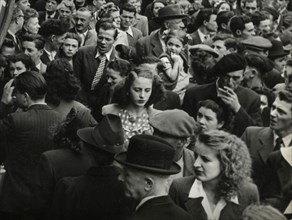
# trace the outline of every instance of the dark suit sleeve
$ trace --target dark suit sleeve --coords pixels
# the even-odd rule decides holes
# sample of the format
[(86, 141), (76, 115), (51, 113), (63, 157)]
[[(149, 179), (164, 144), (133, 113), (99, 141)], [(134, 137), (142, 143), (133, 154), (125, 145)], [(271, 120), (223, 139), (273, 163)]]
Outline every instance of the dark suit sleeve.
[(135, 50), (135, 54), (132, 54), (132, 56), (136, 56), (137, 58), (141, 58), (145, 56), (146, 54), (145, 46), (145, 42), (146, 38), (144, 37), (142, 38), (141, 38), (137, 41)]
[(81, 81), (83, 80), (79, 77), (81, 77), (82, 67), (83, 62), (82, 61), (82, 53), (83, 53), (80, 49), (77, 53), (73, 63), (74, 65), (74, 73), (77, 78)]
[(187, 89), (183, 100), (182, 109), (183, 110), (189, 114), (190, 116), (195, 117), (195, 107), (197, 104), (196, 98), (192, 97), (192, 92), (193, 92), (192, 88), (189, 89)]
[(8, 116), (4, 118), (1, 120), (0, 121), (0, 137), (2, 138), (6, 137), (5, 138), (14, 133), (12, 132), (15, 130), (14, 126), (13, 119), (12, 115), (8, 115)]
[(253, 101), (250, 106), (250, 111), (248, 112), (244, 109), (241, 107), (237, 113), (235, 115), (235, 124), (238, 125), (236, 130), (234, 133), (239, 136), (241, 136), (246, 128), (249, 126), (262, 126), (261, 112), (260, 107), (260, 98), (258, 95)]
[(49, 208), (51, 204), (51, 201), (53, 196), (55, 183), (54, 184), (53, 173), (50, 161), (46, 155), (42, 154), (36, 170), (36, 185), (35, 190), (33, 196), (33, 207), (32, 207), (36, 214), (40, 217), (45, 215), (49, 212)]
[(169, 191), (169, 195), (175, 204), (185, 209), (184, 205), (184, 201), (182, 201), (182, 199), (180, 195), (180, 184), (177, 180), (173, 180), (173, 181), (170, 187)]

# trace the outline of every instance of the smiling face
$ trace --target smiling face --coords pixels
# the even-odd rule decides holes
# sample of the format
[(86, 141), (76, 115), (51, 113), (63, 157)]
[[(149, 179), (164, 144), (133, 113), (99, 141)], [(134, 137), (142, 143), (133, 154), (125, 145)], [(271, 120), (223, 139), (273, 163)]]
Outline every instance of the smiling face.
[(195, 161), (194, 166), (196, 177), (199, 180), (203, 182), (217, 181), (219, 178), (221, 171), (220, 162), (218, 158), (218, 153), (214, 150), (202, 143), (198, 141), (196, 144), (194, 152), (195, 157)]
[(27, 31), (28, 32), (32, 34), (37, 34), (39, 30), (40, 26), (39, 23), (39, 19), (36, 17), (32, 17), (28, 19), (24, 26)]
[(111, 89), (113, 89), (117, 83), (121, 81), (124, 77), (121, 76), (120, 72), (117, 71), (113, 69), (109, 68), (106, 69), (106, 73), (107, 83), (109, 84)]
[(166, 45), (166, 49), (169, 54), (173, 53), (178, 55), (179, 54), (180, 54), (183, 48), (183, 44), (182, 43), (179, 39), (173, 37), (168, 40)]
[(152, 89), (152, 79), (150, 79), (142, 77), (136, 77), (136, 78), (130, 87), (130, 96), (132, 103), (133, 106), (138, 107), (144, 107), (145, 105), (148, 101), (151, 95)]
[(111, 13), (111, 17), (113, 18), (115, 26), (118, 28), (120, 28), (121, 23), (120, 12), (119, 11), (115, 11)]
[(214, 130), (219, 129), (223, 126), (223, 123), (219, 122), (218, 121), (216, 112), (212, 111), (214, 110), (201, 106), (203, 107), (200, 107), (197, 114), (197, 118), (196, 118), (199, 123), (201, 127), (202, 131)]

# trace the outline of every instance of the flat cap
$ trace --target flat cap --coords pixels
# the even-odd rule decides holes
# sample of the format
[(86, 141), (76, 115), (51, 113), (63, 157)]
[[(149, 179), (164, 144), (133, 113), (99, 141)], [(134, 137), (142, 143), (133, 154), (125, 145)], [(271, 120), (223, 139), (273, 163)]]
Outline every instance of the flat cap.
[(182, 110), (176, 109), (172, 109), (174, 110), (166, 110), (150, 118), (150, 125), (160, 132), (167, 135), (174, 137), (180, 138), (189, 137), (193, 134), (195, 130), (196, 124), (195, 120), (184, 111)]
[(246, 39), (240, 42), (248, 49), (250, 49), (256, 51), (260, 51), (267, 50), (272, 47), (272, 43), (267, 39), (260, 36), (251, 36)]
[(213, 55), (216, 59), (219, 55), (218, 52), (213, 49), (213, 48), (208, 45), (204, 44), (199, 44), (195, 45), (189, 46), (189, 50), (192, 55), (196, 50), (201, 50), (206, 51)]

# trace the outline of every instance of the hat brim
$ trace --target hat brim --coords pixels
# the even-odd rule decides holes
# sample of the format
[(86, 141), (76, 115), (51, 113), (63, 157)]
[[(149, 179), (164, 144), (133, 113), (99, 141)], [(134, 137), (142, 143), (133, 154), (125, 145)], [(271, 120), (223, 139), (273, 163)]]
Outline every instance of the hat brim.
[(191, 54), (196, 50), (202, 50), (208, 52), (214, 56), (214, 58), (218, 58), (219, 56), (219, 54), (211, 50), (210, 50), (203, 48), (190, 48), (189, 51)]
[(115, 160), (123, 165), (127, 166), (141, 170), (150, 172), (155, 173), (169, 175), (176, 174), (180, 172), (181, 170), (180, 166), (177, 163), (173, 162), (170, 168), (171, 169), (165, 170), (167, 169), (162, 169), (145, 166), (131, 163), (127, 162), (127, 152), (121, 152), (115, 156)]
[(187, 15), (183, 14), (181, 15), (169, 16), (157, 17), (153, 18), (154, 21), (160, 23), (158, 22), (162, 22), (168, 19), (180, 19), (180, 18), (182, 19), (187, 17)]
[(283, 57), (288, 55), (290, 53), (288, 51), (284, 51), (284, 52), (276, 54), (269, 55), (268, 57), (274, 59)]
[[(101, 143), (97, 144), (95, 140), (93, 139), (92, 135), (94, 128), (95, 127), (89, 127), (87, 128), (79, 129), (77, 132), (78, 137), (83, 141), (93, 146), (94, 146), (99, 149), (105, 151), (109, 153), (115, 154), (121, 152), (124, 148), (124, 146), (122, 145), (117, 145), (113, 146), (105, 145)], [(101, 135), (100, 137), (99, 135), (97, 139), (101, 139)], [(100, 133), (95, 133), (95, 135), (99, 134)]]

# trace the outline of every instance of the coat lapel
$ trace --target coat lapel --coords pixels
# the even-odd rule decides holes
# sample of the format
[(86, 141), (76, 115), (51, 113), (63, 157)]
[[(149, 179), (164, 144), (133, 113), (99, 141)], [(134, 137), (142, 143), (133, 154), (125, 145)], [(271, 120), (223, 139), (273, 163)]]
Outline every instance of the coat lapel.
[(196, 219), (203, 220), (207, 220), (207, 216), (201, 203), (203, 198), (190, 198), (185, 202), (185, 206), (188, 213)]
[(163, 49), (161, 43), (159, 39), (158, 32), (156, 32), (151, 40), (151, 42), (150, 42), (153, 48), (152, 50), (154, 55), (158, 57), (162, 54), (160, 53), (163, 53)]

